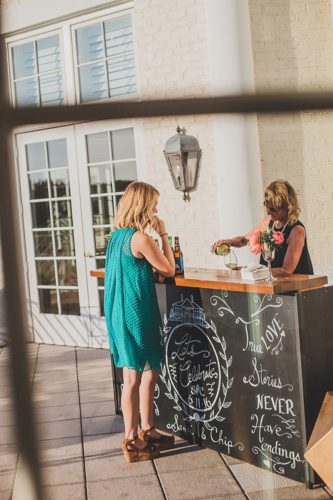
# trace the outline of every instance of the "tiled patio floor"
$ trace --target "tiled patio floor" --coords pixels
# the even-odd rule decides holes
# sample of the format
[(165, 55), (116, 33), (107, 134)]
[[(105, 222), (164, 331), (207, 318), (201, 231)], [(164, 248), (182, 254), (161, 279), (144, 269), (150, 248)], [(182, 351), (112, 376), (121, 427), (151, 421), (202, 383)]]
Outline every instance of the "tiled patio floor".
[[(303, 485), (222, 455), (214, 451), (197, 447), (177, 439), (175, 450), (163, 452), (156, 461), (128, 464), (124, 460), (120, 446), (123, 428), (122, 418), (115, 415), (110, 359), (108, 351), (29, 344), (28, 349), (31, 367), (32, 392), (37, 412), (38, 431), (44, 498), (52, 500), (101, 500), (136, 499), (167, 500), (221, 499), (240, 500), (245, 498), (253, 500), (286, 500), (329, 499), (329, 494), (321, 488), (309, 491)], [(15, 481), (19, 474), (18, 459), (15, 442), (13, 405), (11, 399), (12, 392), (7, 375), (9, 360), (8, 348), (0, 349), (0, 500), (9, 500), (13, 494), (13, 500), (26, 500), (18, 490)]]

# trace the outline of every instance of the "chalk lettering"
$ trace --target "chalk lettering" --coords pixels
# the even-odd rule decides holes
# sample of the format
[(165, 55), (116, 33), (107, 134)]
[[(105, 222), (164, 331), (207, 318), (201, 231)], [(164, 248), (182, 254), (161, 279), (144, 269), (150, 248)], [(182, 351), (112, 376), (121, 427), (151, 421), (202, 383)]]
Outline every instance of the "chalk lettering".
[(174, 345), (178, 346), (176, 351), (172, 352), (171, 357), (173, 360), (176, 359), (182, 361), (187, 357), (194, 357), (200, 355), (204, 358), (209, 358), (210, 354), (208, 350), (200, 350), (200, 347), (197, 351), (195, 347), (201, 346), (201, 340), (193, 340), (190, 334), (186, 333), (181, 340), (176, 340)]
[(262, 443), (260, 448), (264, 451), (268, 451), (273, 455), (277, 455), (283, 458), (288, 458), (291, 462), (290, 468), (295, 469), (297, 463), (302, 463), (305, 461), (301, 459), (299, 451), (298, 453), (292, 450), (286, 450), (288, 449), (282, 447), (279, 441), (275, 441), (275, 444), (273, 445), (266, 443)]
[(290, 392), (293, 391), (293, 386), (290, 384), (283, 384), (280, 377), (276, 377), (272, 375), (267, 374), (267, 370), (263, 368), (261, 362), (260, 364), (255, 356), (252, 360), (253, 372), (249, 377), (243, 376), (243, 383), (251, 385), (253, 387), (263, 386), (272, 387), (277, 389), (281, 389), (286, 387)]
[(259, 409), (267, 411), (274, 411), (280, 413), (278, 414), (296, 416), (293, 410), (294, 402), (289, 398), (276, 398), (272, 396), (268, 395), (263, 395), (261, 394), (256, 396), (257, 404), (257, 410)]
[(179, 365), (180, 379), (180, 383), (183, 387), (187, 387), (193, 383), (199, 381), (204, 381), (208, 379), (214, 379), (218, 378), (218, 372), (216, 368), (217, 362), (211, 361), (202, 368), (200, 363), (192, 365), (190, 360), (187, 360), (183, 365)]

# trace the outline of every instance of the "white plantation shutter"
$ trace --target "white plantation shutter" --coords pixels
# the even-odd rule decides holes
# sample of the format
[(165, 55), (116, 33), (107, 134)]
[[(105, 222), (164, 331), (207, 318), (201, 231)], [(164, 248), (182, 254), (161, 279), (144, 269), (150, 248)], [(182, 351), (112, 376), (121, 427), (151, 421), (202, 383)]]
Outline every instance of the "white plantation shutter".
[(63, 103), (64, 99), (63, 87), (62, 66), (59, 35), (53, 35), (12, 47), (12, 60), (15, 98), (16, 105), (59, 105)]
[(130, 15), (127, 15), (76, 29), (76, 40), (80, 101), (83, 102), (128, 95), (136, 92), (136, 81), (132, 23)]

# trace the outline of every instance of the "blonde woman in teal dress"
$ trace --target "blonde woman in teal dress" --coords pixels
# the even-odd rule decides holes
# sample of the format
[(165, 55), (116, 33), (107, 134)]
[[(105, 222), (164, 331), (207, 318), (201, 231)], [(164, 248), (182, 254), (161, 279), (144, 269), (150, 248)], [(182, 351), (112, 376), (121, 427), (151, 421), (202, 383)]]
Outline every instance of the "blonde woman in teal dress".
[[(153, 397), (156, 379), (162, 358), (162, 325), (158, 306), (152, 267), (160, 274), (166, 276), (173, 276), (175, 272), (175, 265), (173, 253), (168, 241), (168, 235), (164, 221), (156, 216), (159, 193), (153, 186), (143, 182), (133, 182), (128, 186), (119, 203), (115, 221), (115, 229), (112, 233), (107, 247), (105, 277), (105, 314), (111, 350), (115, 365), (123, 368), (123, 385), (121, 404), (125, 427), (125, 435), (122, 447), (126, 460), (132, 462), (156, 458), (160, 450), (173, 447), (174, 437), (162, 434), (154, 428), (153, 417)], [(154, 229), (160, 236), (162, 243), (162, 252), (151, 237), (145, 231), (149, 228)], [(140, 417), (141, 430), (138, 435)]]

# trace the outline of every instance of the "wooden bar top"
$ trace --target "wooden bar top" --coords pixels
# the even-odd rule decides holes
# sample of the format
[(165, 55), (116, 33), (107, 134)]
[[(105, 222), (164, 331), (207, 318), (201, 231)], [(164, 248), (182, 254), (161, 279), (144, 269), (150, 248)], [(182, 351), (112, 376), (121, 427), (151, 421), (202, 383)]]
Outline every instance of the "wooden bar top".
[[(240, 271), (193, 268), (186, 269), (184, 277), (175, 277), (175, 285), (182, 286), (244, 292), (252, 292), (266, 294), (282, 294), (288, 292), (293, 292), (321, 287), (327, 284), (327, 276), (303, 275), (296, 274), (286, 277), (278, 278), (272, 281), (261, 280), (255, 281), (242, 280)], [(104, 278), (104, 269), (90, 271), (91, 276), (100, 278)]]

